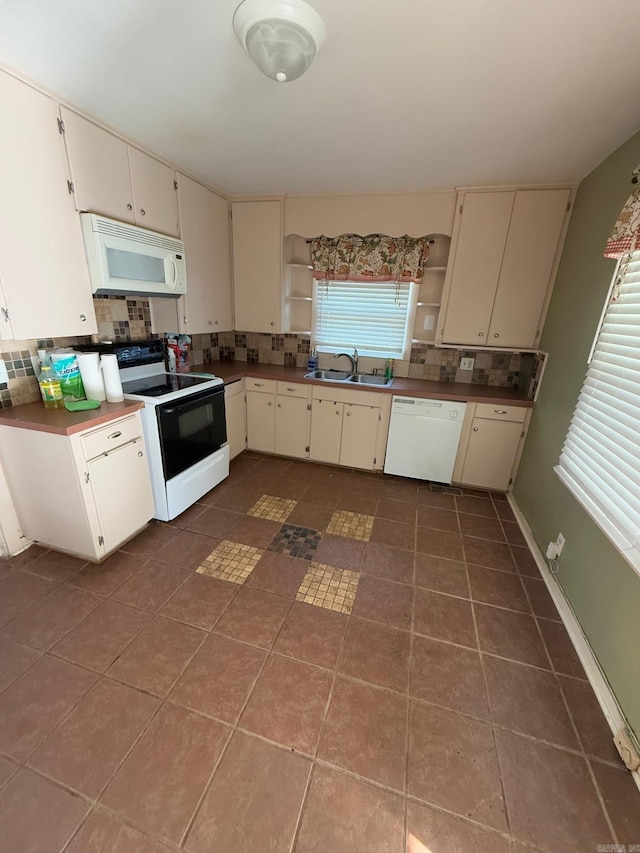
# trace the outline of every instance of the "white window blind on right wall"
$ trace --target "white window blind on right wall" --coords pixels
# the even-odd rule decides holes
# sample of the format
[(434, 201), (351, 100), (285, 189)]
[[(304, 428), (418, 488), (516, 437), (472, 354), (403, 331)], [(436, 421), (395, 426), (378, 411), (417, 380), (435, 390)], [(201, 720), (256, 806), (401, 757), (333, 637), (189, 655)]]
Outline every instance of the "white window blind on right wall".
[(640, 250), (623, 259), (605, 311), (584, 382), (556, 470), (561, 479), (632, 566), (640, 574)]

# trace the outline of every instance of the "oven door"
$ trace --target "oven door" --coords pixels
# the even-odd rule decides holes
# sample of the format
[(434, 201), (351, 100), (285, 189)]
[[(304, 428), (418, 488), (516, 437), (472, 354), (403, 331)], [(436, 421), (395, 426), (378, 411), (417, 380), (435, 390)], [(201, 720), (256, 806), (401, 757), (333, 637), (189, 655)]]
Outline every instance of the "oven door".
[(224, 393), (224, 385), (215, 388), (193, 393), (177, 400), (158, 405), (156, 408), (163, 465), (165, 480), (169, 480), (219, 449), (226, 441), (226, 427)]

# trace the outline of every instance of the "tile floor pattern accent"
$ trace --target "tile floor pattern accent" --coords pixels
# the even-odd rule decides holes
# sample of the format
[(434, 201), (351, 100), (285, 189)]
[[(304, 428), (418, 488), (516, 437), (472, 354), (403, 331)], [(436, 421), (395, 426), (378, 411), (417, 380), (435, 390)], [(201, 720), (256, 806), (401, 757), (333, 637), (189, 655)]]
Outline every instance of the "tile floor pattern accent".
[[(640, 843), (640, 793), (613, 750), (611, 733), (503, 494), (434, 488), (427, 483), (245, 452), (232, 462), (230, 478), (171, 524), (155, 523), (98, 567), (36, 546), (0, 566), (0, 848), (15, 853), (264, 853), (586, 853)], [(330, 526), (331, 520), (359, 514), (374, 518), (371, 540), (350, 537)], [(283, 522), (256, 513), (282, 511), (296, 504)], [(354, 592), (353, 611), (337, 598), (334, 592)]]
[(311, 561), (321, 541), (321, 534), (313, 529), (286, 524), (283, 524), (282, 528), (274, 538), (268, 549), (272, 551), (286, 554), (293, 557), (297, 557)]
[(318, 563), (312, 562), (299, 588), (295, 600), (349, 615), (352, 611), (361, 574), (349, 570), (337, 568)]
[(249, 511), (248, 515), (274, 521), (285, 522), (296, 506), (297, 501), (264, 494)]
[(239, 584), (243, 584), (246, 579), (258, 563), (264, 551), (258, 548), (227, 540), (223, 540), (214, 551), (206, 557), (202, 565), (197, 568), (195, 572)]
[(341, 510), (334, 512), (325, 532), (331, 534), (363, 541), (369, 541), (373, 530), (374, 516)]

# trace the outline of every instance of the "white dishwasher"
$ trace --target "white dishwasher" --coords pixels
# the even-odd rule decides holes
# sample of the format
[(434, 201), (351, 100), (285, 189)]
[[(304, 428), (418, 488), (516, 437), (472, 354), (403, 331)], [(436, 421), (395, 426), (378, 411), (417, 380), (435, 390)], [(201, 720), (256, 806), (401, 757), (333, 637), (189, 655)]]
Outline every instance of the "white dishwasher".
[(401, 397), (393, 396), (384, 469), (386, 473), (450, 484), (467, 404), (451, 401)]

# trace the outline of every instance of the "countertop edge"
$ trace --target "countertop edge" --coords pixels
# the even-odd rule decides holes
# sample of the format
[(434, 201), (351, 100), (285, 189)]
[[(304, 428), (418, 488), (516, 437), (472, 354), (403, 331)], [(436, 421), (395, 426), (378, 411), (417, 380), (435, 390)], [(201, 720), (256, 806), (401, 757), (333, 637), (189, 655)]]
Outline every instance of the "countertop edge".
[(216, 361), (195, 366), (191, 372), (208, 372), (220, 377), (226, 385), (247, 377), (253, 376), (268, 379), (290, 381), (320, 387), (343, 388), (391, 395), (398, 394), (416, 397), (533, 408), (535, 404), (533, 400), (528, 399), (524, 393), (494, 386), (459, 383), (449, 383), (401, 377), (395, 377), (392, 385), (387, 387), (354, 385), (348, 383), (309, 379), (305, 378), (306, 368), (291, 367), (269, 364), (252, 364), (244, 362)]
[(77, 412), (70, 412), (65, 409), (48, 410), (39, 402), (29, 403), (0, 411), (0, 425), (69, 436), (101, 425), (115, 419), (132, 413), (144, 407), (144, 402), (135, 400), (126, 400), (118, 403), (102, 402), (100, 408)]

